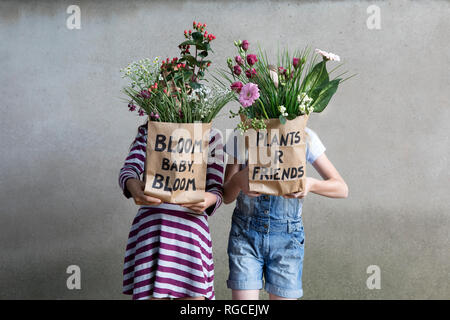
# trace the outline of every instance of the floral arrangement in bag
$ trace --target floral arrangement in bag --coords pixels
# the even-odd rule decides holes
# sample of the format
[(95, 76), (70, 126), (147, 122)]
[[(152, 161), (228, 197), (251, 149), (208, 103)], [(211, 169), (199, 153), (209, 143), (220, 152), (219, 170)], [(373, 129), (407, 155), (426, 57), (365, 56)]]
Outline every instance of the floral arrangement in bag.
[[(225, 87), (224, 78), (235, 95), (235, 99), (241, 104), (237, 113), (231, 111), (231, 116), (240, 116), (241, 120), (237, 127), (242, 133), (247, 132), (245, 139), (245, 147), (248, 151), (249, 185), (249, 190), (258, 193), (279, 196), (303, 191), (306, 181), (306, 125), (310, 114), (323, 111), (333, 96), (342, 80), (340, 75), (330, 80), (330, 74), (338, 69), (340, 65), (328, 73), (326, 66), (328, 61), (340, 61), (339, 56), (316, 49), (317, 55), (312, 56), (311, 50), (307, 48), (301, 51), (295, 51), (292, 57), (285, 49), (277, 58), (277, 66), (270, 64), (266, 53), (259, 48), (258, 54), (249, 53), (249, 41), (235, 41), (238, 52), (234, 59), (228, 57), (227, 64), (229, 69), (220, 71), (222, 78), (217, 80)], [(322, 61), (317, 61), (318, 56), (322, 56)]]
[[(329, 72), (326, 67), (327, 61), (340, 61), (340, 56), (317, 49), (314, 52), (318, 54), (313, 57), (310, 49), (306, 48), (301, 51), (295, 51), (292, 57), (286, 49), (277, 57), (277, 66), (269, 64), (267, 55), (260, 47), (257, 54), (249, 53), (249, 42), (240, 40), (233, 42), (239, 51), (237, 56), (227, 59), (228, 70), (223, 70), (219, 73), (230, 84), (230, 88), (235, 92), (235, 98), (241, 105), (237, 113), (231, 112), (232, 116), (240, 115), (244, 120), (237, 125), (242, 132), (246, 132), (249, 128), (262, 129), (266, 127), (265, 120), (278, 118), (282, 124), (301, 115), (309, 115), (314, 112), (320, 113), (325, 109), (340, 84), (351, 77), (345, 79), (339, 78), (347, 72), (343, 72), (331, 80), (329, 75), (342, 66), (342, 63)], [(322, 61), (318, 61), (318, 56), (322, 56)]]
[(220, 111), (233, 97), (230, 91), (217, 85), (205, 86), (205, 75), (212, 62), (206, 59), (211, 51), (211, 42), (217, 38), (206, 30), (206, 24), (193, 21), (193, 30), (184, 30), (184, 42), (179, 43), (180, 57), (168, 58), (161, 60), (157, 57), (152, 60), (147, 58), (132, 63), (121, 70), (123, 78), (128, 78), (132, 82), (122, 90), (128, 97), (128, 105), (129, 111), (137, 111), (140, 116), (148, 115), (151, 121), (179, 123), (190, 123), (199, 122), (210, 123)]
[(152, 60), (147, 58), (132, 63), (122, 70), (123, 76), (132, 82), (122, 90), (127, 96), (129, 111), (137, 111), (140, 116), (148, 116), (147, 144), (145, 166), (145, 186), (144, 193), (168, 203), (196, 203), (204, 201), (205, 195), (208, 153), (212, 121), (224, 106), (235, 97), (230, 89), (215, 85), (206, 85), (205, 75), (212, 62), (207, 59), (211, 51), (211, 42), (217, 37), (207, 32), (205, 24), (193, 21), (193, 30), (184, 30), (184, 41), (178, 45), (180, 56), (160, 61), (158, 57)]

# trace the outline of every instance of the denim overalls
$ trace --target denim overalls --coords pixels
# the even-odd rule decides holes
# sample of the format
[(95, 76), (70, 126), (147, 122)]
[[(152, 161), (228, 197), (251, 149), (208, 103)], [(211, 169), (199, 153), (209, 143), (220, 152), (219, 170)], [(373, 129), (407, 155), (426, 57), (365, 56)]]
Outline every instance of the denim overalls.
[(302, 272), (304, 249), (303, 245), (305, 239), (301, 213), (303, 200), (295, 199), (286, 199), (282, 197), (265, 195), (253, 198), (247, 196), (241, 192), (237, 199), (237, 204), (233, 214), (228, 246), (230, 273), (227, 284), (230, 289), (263, 289), (263, 276), (265, 277), (265, 290), (275, 295), (288, 298), (298, 298), (303, 295), (302, 286)]

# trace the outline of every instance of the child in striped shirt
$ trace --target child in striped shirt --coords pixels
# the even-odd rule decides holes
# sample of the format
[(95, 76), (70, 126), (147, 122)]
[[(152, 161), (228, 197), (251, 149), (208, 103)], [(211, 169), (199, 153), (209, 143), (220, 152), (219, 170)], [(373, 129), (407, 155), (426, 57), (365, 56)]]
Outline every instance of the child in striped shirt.
[(224, 162), (222, 139), (220, 132), (212, 128), (210, 134), (208, 163), (206, 180), (205, 201), (201, 203), (185, 205), (163, 203), (158, 199), (145, 195), (143, 191), (145, 185), (139, 177), (144, 173), (144, 165), (146, 156), (147, 134), (147, 124), (139, 127), (137, 136), (134, 141), (119, 175), (119, 184), (127, 198), (133, 197), (135, 201), (146, 202), (139, 209), (133, 221), (129, 235), (125, 254), (123, 276), (123, 293), (131, 295), (133, 299), (166, 299), (170, 298), (193, 299), (215, 299), (213, 283), (214, 277), (214, 270), (211, 238), (207, 218), (212, 215), (222, 203)]

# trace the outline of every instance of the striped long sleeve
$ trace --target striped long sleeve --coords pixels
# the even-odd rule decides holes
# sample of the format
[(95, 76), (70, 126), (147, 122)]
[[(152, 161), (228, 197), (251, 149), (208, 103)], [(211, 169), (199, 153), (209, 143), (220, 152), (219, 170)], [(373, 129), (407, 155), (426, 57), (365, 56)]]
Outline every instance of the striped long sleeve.
[(207, 214), (210, 215), (214, 214), (218, 207), (222, 204), (223, 198), (223, 187), (224, 165), (224, 154), (223, 149), (222, 136), (220, 132), (216, 129), (212, 129), (210, 134), (209, 151), (207, 171), (206, 182), (206, 192), (211, 192), (217, 196), (217, 201), (215, 205), (210, 207), (206, 211)]
[(130, 198), (131, 195), (126, 186), (126, 181), (131, 178), (140, 179), (140, 178), (144, 171), (144, 167), (146, 154), (147, 134), (146, 124), (139, 127), (137, 135), (131, 147), (128, 155), (123, 166), (120, 170), (119, 175), (119, 185), (123, 191), (125, 197)]
[[(223, 151), (222, 134), (216, 129), (211, 129), (208, 156), (208, 161), (205, 192), (211, 192), (217, 196), (217, 201), (215, 205), (210, 207), (206, 211), (206, 213), (211, 216), (222, 203), (223, 197), (224, 154)], [(119, 173), (119, 185), (128, 199), (132, 196), (126, 187), (126, 181), (131, 178), (140, 179), (141, 175), (144, 173), (146, 153), (147, 135), (147, 125), (143, 125), (138, 128), (138, 133), (132, 145), (124, 164)]]

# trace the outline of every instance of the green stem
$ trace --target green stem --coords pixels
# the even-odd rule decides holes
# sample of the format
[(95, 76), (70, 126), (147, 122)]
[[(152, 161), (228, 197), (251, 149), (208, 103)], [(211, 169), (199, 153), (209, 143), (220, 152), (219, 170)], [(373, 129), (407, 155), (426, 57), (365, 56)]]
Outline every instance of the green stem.
[(258, 101), (260, 104), (266, 118), (266, 119), (270, 119), (269, 118), (267, 114), (263, 104), (261, 100), (259, 98)]

